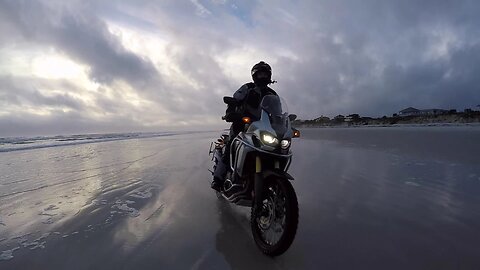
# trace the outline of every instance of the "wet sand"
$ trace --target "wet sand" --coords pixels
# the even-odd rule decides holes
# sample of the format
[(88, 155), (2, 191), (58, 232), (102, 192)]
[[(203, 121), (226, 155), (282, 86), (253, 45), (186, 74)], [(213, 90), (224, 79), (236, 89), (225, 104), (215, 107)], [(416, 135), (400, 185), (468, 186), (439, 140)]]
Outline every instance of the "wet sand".
[(296, 239), (290, 249), (283, 255), (274, 259), (263, 256), (255, 246), (249, 228), (249, 209), (229, 204), (217, 198), (209, 187), (211, 163), (207, 154), (210, 141), (216, 138), (217, 133), (199, 133), (24, 150), (0, 153), (0, 269), (325, 269), (477, 269), (480, 265), (480, 161), (480, 129), (460, 127), (428, 128), (321, 129), (302, 130), (303, 137), (293, 142), (294, 158), (290, 172), (296, 179), (293, 183), (299, 200), (300, 220)]

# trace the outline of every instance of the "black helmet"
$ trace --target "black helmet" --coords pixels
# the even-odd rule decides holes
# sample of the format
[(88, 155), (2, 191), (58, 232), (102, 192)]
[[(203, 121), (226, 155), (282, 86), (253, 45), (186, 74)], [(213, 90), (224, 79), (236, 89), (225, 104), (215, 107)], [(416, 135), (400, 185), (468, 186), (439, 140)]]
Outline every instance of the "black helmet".
[(271, 81), (272, 71), (270, 65), (262, 61), (253, 66), (251, 70), (252, 80), (253, 78), (254, 83), (260, 86), (265, 86), (272, 82)]

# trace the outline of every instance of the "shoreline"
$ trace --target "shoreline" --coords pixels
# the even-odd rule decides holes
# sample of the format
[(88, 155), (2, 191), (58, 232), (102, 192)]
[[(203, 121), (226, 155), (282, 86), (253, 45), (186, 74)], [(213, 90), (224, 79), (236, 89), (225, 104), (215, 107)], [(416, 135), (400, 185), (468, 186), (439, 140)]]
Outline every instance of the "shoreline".
[(395, 127), (449, 127), (480, 127), (480, 122), (473, 122), (471, 123), (425, 123), (419, 124), (415, 123), (395, 124), (380, 124), (364, 125), (352, 124), (326, 125), (316, 124), (294, 125), (294, 127), (298, 129), (311, 128), (373, 128), (384, 127), (388, 128)]
[(384, 116), (380, 118), (361, 117), (357, 114), (352, 114), (347, 116), (339, 115), (332, 119), (322, 116), (313, 120), (302, 120), (298, 119), (293, 122), (293, 126), (298, 128), (313, 127), (393, 127), (401, 127), (412, 126), (416, 127), (431, 126), (480, 126), (480, 112), (476, 111), (472, 111), (474, 112), (440, 114), (434, 115), (418, 115), (402, 116), (394, 115), (391, 117)]

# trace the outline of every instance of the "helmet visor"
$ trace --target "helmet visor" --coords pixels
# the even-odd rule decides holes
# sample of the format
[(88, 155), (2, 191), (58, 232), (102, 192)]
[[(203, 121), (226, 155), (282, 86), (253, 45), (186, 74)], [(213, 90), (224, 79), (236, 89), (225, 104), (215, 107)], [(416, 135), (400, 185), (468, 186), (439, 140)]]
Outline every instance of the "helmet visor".
[(253, 67), (251, 71), (251, 75), (253, 76), (257, 73), (260, 72), (264, 71), (262, 72), (266, 72), (270, 74), (271, 74), (271, 70), (268, 66), (264, 65), (257, 65)]
[(270, 73), (268, 70), (260, 70), (256, 71), (256, 72), (252, 74), (252, 76), (258, 79), (266, 78), (270, 78), (271, 74)]

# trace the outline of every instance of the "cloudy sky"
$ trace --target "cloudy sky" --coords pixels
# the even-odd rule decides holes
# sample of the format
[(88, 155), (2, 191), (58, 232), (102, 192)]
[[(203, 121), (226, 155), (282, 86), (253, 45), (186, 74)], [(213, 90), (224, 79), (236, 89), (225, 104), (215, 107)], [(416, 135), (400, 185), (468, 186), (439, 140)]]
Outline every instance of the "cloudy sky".
[(271, 63), (277, 84), (271, 86), (288, 101), (290, 110), (304, 120), (319, 116), (356, 113), (371, 116), (389, 115), (409, 106), (421, 108), (453, 108), (461, 110), (480, 104), (480, 1), (412, 0), (391, 1), (375, 0), (314, 0), (308, 1), (266, 0), (183, 0), (139, 1), (56, 0), (44, 1), (0, 0), (0, 136), (140, 131), (186, 130), (207, 129), (227, 126), (219, 119), (226, 109), (221, 96), (230, 95), (244, 83), (250, 81), (250, 67), (261, 60)]

